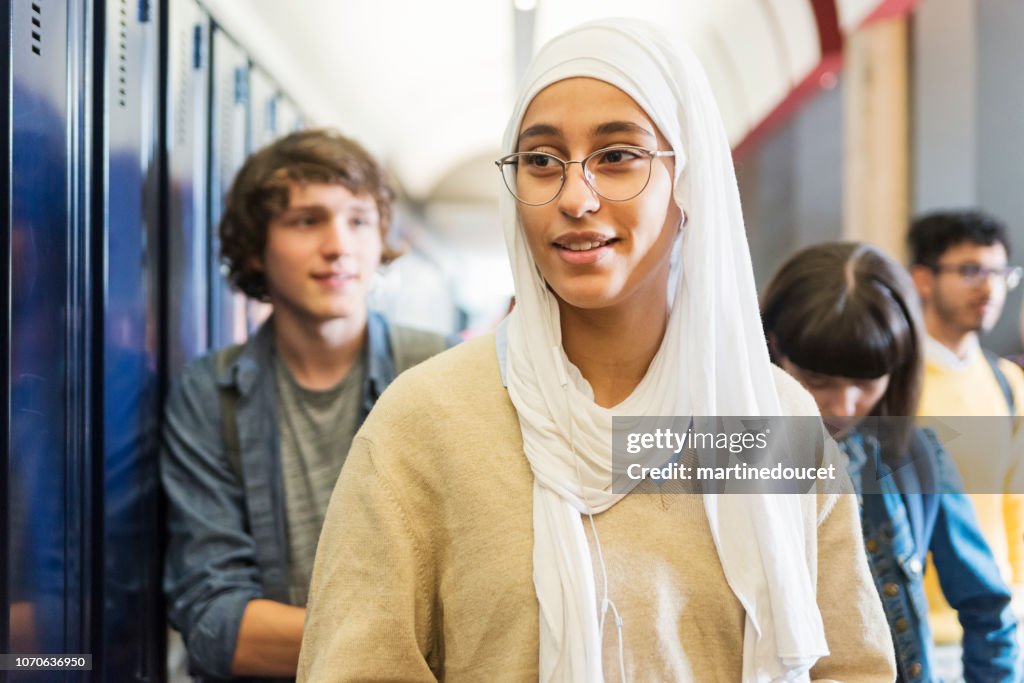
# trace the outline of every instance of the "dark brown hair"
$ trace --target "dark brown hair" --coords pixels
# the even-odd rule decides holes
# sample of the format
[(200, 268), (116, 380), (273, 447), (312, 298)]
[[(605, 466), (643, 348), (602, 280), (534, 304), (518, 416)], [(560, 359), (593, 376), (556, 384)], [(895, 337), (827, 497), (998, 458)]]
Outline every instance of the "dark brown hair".
[(891, 445), (899, 450), (895, 453), (888, 449), (887, 458), (899, 457), (908, 443), (920, 395), (923, 371), (923, 327), (918, 298), (908, 274), (900, 265), (874, 247), (859, 243), (829, 243), (806, 248), (793, 256), (782, 266), (769, 283), (762, 300), (762, 319), (773, 361), (778, 363), (783, 356), (800, 368), (821, 374), (869, 380), (890, 373), (888, 388), (870, 415), (899, 419), (885, 421), (893, 429)]
[(910, 250), (912, 265), (935, 266), (947, 250), (965, 243), (981, 246), (990, 246), (997, 243), (1002, 245), (1009, 256), (1011, 247), (1006, 225), (995, 217), (977, 210), (952, 210), (935, 212), (919, 217), (914, 220), (908, 233), (908, 243)]
[(257, 266), (265, 250), (268, 223), (276, 215), (288, 208), (290, 182), (339, 184), (355, 194), (369, 194), (375, 201), (380, 219), (380, 229), (384, 245), (383, 260), (385, 264), (400, 254), (388, 244), (388, 237), (395, 193), (383, 168), (361, 145), (333, 130), (321, 129), (296, 132), (281, 138), (250, 155), (236, 176), (227, 196), (225, 210), (219, 226), (222, 261), (228, 266), (230, 282), (249, 297), (265, 300), (268, 295), (263, 273)]

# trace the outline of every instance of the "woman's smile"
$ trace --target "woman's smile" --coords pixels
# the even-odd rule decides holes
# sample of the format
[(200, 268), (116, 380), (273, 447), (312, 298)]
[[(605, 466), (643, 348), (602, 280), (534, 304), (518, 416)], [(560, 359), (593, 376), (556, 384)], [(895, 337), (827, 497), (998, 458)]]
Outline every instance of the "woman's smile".
[(613, 245), (620, 242), (620, 239), (609, 233), (587, 231), (583, 232), (567, 232), (552, 240), (552, 246), (564, 262), (573, 265), (587, 265), (596, 263), (609, 255), (613, 250)]

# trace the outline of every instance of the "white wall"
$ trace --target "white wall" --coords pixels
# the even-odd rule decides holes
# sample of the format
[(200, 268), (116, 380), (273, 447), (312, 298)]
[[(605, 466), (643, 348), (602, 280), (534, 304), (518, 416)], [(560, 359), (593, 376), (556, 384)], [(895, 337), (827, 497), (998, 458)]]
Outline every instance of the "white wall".
[(821, 91), (801, 107), (797, 114), (774, 132), (736, 165), (756, 280), (760, 291), (783, 261), (797, 249), (811, 244), (840, 239), (842, 219), (842, 85), (832, 90)]

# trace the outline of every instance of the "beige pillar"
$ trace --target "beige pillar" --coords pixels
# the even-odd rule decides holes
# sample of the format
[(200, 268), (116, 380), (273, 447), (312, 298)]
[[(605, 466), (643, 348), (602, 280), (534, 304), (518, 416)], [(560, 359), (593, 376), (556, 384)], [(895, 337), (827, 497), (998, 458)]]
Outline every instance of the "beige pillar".
[(848, 37), (844, 52), (845, 66), (843, 78), (844, 114), (844, 192), (843, 239), (866, 241), (879, 246), (902, 262), (906, 251), (904, 242), (909, 218), (910, 196), (909, 104), (908, 79), (908, 28), (906, 18), (899, 17), (875, 22), (856, 31)]

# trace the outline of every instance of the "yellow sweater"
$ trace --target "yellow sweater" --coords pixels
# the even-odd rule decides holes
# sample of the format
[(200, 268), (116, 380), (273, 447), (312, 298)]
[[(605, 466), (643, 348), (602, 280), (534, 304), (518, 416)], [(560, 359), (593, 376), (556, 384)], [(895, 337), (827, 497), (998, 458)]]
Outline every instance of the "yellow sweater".
[[(988, 419), (974, 421), (961, 419), (951, 422), (961, 436), (944, 444), (960, 470), (965, 489), (972, 501), (983, 533), (991, 548), (1005, 580), (1018, 592), (1024, 587), (1024, 418), (1008, 419), (1009, 411), (1005, 397), (980, 348), (975, 346), (964, 361), (958, 361), (933, 340), (929, 341), (922, 398), (919, 408), (919, 416), (977, 416), (1008, 417), (1004, 420)], [(944, 599), (934, 570), (930, 562), (925, 582), (935, 640), (940, 643), (958, 642), (963, 634), (955, 613)], [(999, 366), (1011, 386), (1018, 417), (1024, 412), (1024, 374), (1017, 365), (1007, 360), (1000, 360)]]
[[(500, 380), (493, 335), (463, 344), (407, 372), (384, 393), (357, 436), (329, 506), (316, 557), (299, 668), (299, 680), (318, 683), (353, 681), (537, 681), (538, 672), (538, 607), (533, 584), (533, 476), (523, 452), (517, 415)], [(745, 613), (726, 582), (698, 494), (633, 494), (595, 518), (609, 577), (609, 592), (623, 618), (625, 669), (631, 681), (740, 681)], [(816, 540), (818, 597), (831, 653), (811, 670), (814, 681), (893, 681), (895, 673), (890, 635), (863, 551), (856, 499), (847, 493), (818, 493), (818, 535)], [(780, 370), (776, 379), (789, 412), (806, 414), (811, 398)], [(604, 668), (609, 681), (619, 678), (616, 629), (605, 629)]]

